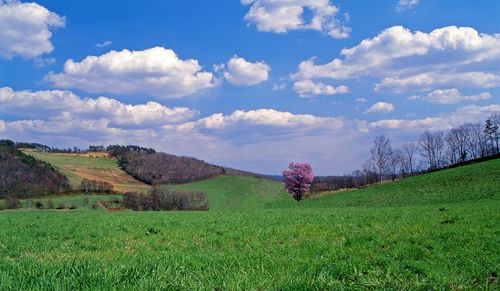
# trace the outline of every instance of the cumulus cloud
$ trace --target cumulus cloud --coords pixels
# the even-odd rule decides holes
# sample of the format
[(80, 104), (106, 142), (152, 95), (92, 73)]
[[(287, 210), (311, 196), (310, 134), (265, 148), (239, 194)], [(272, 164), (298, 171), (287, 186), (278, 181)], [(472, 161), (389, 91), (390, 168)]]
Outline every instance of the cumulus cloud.
[[(250, 10), (245, 16), (245, 20), (249, 23), (255, 25), (259, 31), (279, 33), (285, 33), (291, 30), (314, 30), (324, 32), (333, 38), (339, 39), (343, 39), (349, 36), (351, 29), (343, 25), (336, 17), (339, 11), (339, 7), (331, 3), (330, 0), (317, 0), (313, 1), (309, 0), (242, 0), (241, 2), (246, 5), (251, 4)], [(305, 12), (311, 12), (312, 16), (311, 20), (306, 20), (304, 16)]]
[(395, 9), (396, 9), (397, 12), (403, 12), (403, 11), (411, 9), (415, 7), (419, 4), (420, 0), (399, 0)]
[(52, 52), (54, 48), (51, 42), (52, 30), (58, 28), (65, 26), (65, 19), (55, 13), (36, 3), (22, 3), (18, 1), (6, 1), (0, 0), (0, 58), (9, 59), (18, 56), (29, 59), (37, 57), (43, 54)]
[(326, 117), (319, 117), (308, 114), (293, 114), (289, 112), (278, 111), (273, 109), (259, 109), (246, 111), (242, 110), (237, 110), (229, 115), (225, 115), (218, 113), (198, 120), (195, 125), (198, 127), (209, 129), (223, 129), (240, 124), (277, 127), (284, 128), (313, 127), (320, 126), (325, 126), (342, 127), (342, 119)]
[[(243, 86), (248, 86), (258, 84), (264, 82), (268, 80), (271, 67), (264, 62), (257, 62), (253, 63), (248, 61), (241, 57), (235, 56), (228, 61), (226, 68), (226, 71), (224, 72), (224, 76), (228, 82), (234, 85)], [(220, 69), (224, 68), (219, 66)]]
[(131, 94), (136, 93), (148, 94), (160, 98), (178, 98), (196, 93), (204, 89), (210, 88), (216, 85), (216, 81), (212, 73), (203, 71), (196, 59), (181, 60), (173, 50), (161, 47), (156, 47), (140, 51), (131, 51), (127, 50), (117, 51), (112, 51), (100, 56), (88, 56), (80, 62), (76, 62), (71, 59), (66, 62), (62, 73), (49, 73), (46, 77), (54, 86), (64, 88), (77, 88), (88, 92), (99, 93)]
[(428, 33), (418, 31), (414, 32), (401, 26), (394, 26), (383, 31), (374, 38), (366, 39), (353, 48), (344, 48), (341, 52), (342, 58), (337, 58), (326, 64), (315, 64), (315, 58), (304, 61), (299, 64), (297, 73), (293, 75), (294, 80), (317, 79), (324, 78), (338, 80), (344, 80), (362, 77), (370, 77), (381, 80), (374, 88), (378, 91), (401, 93), (410, 90), (424, 90), (439, 89), (444, 86), (451, 87), (500, 87), (500, 35), (481, 34), (473, 28), (452, 26), (436, 29)]
[[(500, 105), (478, 106), (466, 106), (452, 113), (418, 119), (386, 119), (370, 122), (363, 120), (351, 120), (340, 117), (293, 113), (274, 109), (239, 110), (227, 114), (219, 113), (199, 118), (190, 117), (182, 113), (172, 116), (166, 108), (160, 108), (159, 113), (147, 107), (144, 111), (155, 117), (151, 120), (135, 105), (124, 104), (113, 99), (81, 98), (68, 91), (14, 91), (9, 88), (0, 88), (0, 112), (8, 112), (12, 121), (0, 120), (0, 131), (3, 137), (18, 140), (28, 140), (59, 147), (86, 146), (93, 144), (137, 144), (180, 155), (194, 156), (213, 163), (265, 173), (278, 173), (291, 161), (310, 161), (318, 174), (339, 174), (359, 168), (368, 153), (367, 144), (371, 144), (374, 136), (384, 133), (390, 136), (405, 136), (409, 140), (415, 140), (424, 129), (446, 129), (464, 122), (481, 122), (494, 111), (500, 111)], [(141, 124), (150, 126), (136, 126), (136, 120)]]
[(349, 92), (349, 87), (342, 85), (336, 88), (330, 85), (325, 84), (320, 82), (314, 82), (311, 80), (302, 80), (294, 83), (293, 89), (302, 97), (308, 97), (320, 95), (329, 95), (340, 94)]
[(440, 104), (455, 104), (465, 100), (474, 101), (490, 99), (493, 96), (488, 92), (484, 92), (479, 94), (469, 95), (462, 95), (457, 89), (453, 88), (454, 89), (435, 90), (424, 96), (412, 96), (408, 99), (413, 100), (421, 99), (428, 102)]
[(366, 110), (365, 113), (388, 113), (394, 111), (394, 106), (392, 103), (382, 102), (377, 102)]
[(28, 118), (42, 118), (47, 115), (53, 120), (59, 120), (64, 123), (65, 120), (80, 119), (101, 119), (106, 120), (112, 124), (121, 125), (148, 126), (171, 124), (184, 122), (196, 115), (196, 111), (183, 107), (170, 108), (155, 102), (150, 102), (135, 105), (125, 104), (117, 100), (105, 97), (91, 98), (81, 98), (72, 92), (55, 90), (47, 91), (15, 91), (8, 87), (4, 87), (0, 89), (0, 112), (15, 114), (22, 112), (23, 117)]

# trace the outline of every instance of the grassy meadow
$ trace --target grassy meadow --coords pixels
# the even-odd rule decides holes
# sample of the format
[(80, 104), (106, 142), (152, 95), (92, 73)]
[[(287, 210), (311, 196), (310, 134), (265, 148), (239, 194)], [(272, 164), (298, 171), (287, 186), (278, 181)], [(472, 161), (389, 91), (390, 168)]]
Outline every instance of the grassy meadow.
[(168, 187), (206, 191), (210, 202), (210, 211), (192, 212), (145, 212), (92, 210), (85, 207), (70, 211), (42, 210), (0, 211), (0, 289), (126, 289), (316, 289), (499, 289), (500, 255), (500, 159), (438, 172), (380, 185), (308, 199), (296, 204), (278, 182), (248, 177), (219, 177), (195, 183)]
[(92, 180), (96, 180), (105, 181), (111, 183), (116, 191), (122, 192), (133, 191), (148, 191), (150, 186), (130, 176), (121, 169), (115, 159), (107, 157), (106, 153), (90, 153), (78, 154), (56, 153), (47, 153), (29, 150), (25, 150), (24, 153), (32, 156), (38, 159), (49, 163), (66, 176), (73, 187), (78, 188), (81, 182), (84, 178)]

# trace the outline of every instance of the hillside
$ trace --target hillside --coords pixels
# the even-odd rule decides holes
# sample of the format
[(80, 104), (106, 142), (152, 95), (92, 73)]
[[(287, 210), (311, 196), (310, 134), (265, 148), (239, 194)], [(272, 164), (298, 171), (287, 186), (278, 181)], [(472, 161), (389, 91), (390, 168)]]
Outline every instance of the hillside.
[(257, 174), (220, 166), (210, 164), (198, 159), (190, 157), (177, 156), (161, 152), (156, 152), (152, 149), (148, 149), (132, 146), (109, 146), (108, 149), (111, 154), (116, 157), (121, 168), (130, 175), (150, 185), (171, 184), (181, 184), (199, 181), (223, 175), (238, 176), (263, 176)]
[(355, 190), (331, 194), (322, 197), (304, 200), (303, 205), (313, 207), (344, 207), (375, 206), (396, 206), (452, 203), (467, 201), (478, 201), (486, 199), (500, 199), (500, 159), (494, 160), (448, 169), (387, 183), (371, 186)]
[(168, 187), (179, 190), (201, 190), (207, 194), (209, 201), (211, 210), (226, 210), (243, 211), (263, 209), (267, 203), (279, 201), (285, 205), (293, 205), (293, 202), (284, 190), (283, 183), (261, 178), (238, 176), (220, 176), (199, 182), (180, 185), (168, 186)]
[(56, 193), (61, 193), (67, 191), (69, 187), (68, 179), (63, 175), (54, 169), (50, 164), (42, 162), (17, 150), (11, 141), (1, 140), (0, 143), (0, 196), (1, 198), (13, 195), (20, 197), (30, 197), (34, 195), (46, 195)]
[(104, 153), (87, 153), (83, 154), (61, 153), (47, 153), (30, 150), (24, 150), (24, 153), (38, 159), (46, 162), (52, 165), (62, 173), (68, 177), (70, 183), (74, 188), (78, 189), (83, 178), (108, 182), (112, 184), (115, 191), (125, 192), (130, 191), (146, 191), (150, 189), (150, 186), (132, 177), (122, 170), (117, 163), (116, 159), (110, 158)]
[(3, 239), (0, 256), (0, 289), (105, 289), (110, 286), (121, 289), (328, 289), (498, 289), (500, 268), (500, 201), (498, 192), (499, 160), (442, 171), (363, 189), (295, 202), (282, 189), (282, 183), (253, 177), (221, 176), (194, 183), (164, 187), (206, 191), (210, 202), (210, 211), (144, 212), (127, 211), (115, 212), (93, 210), (89, 205), (108, 196), (53, 197), (55, 203), (78, 205), (79, 209), (72, 211), (40, 210), (0, 212), (0, 235)]

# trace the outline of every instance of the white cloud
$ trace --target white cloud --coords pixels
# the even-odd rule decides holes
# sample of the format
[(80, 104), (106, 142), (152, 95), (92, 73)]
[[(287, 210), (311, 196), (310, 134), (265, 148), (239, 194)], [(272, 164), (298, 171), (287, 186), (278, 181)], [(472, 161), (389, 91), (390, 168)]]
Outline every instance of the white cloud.
[[(469, 106), (463, 107), (453, 113), (419, 119), (393, 119), (370, 122), (362, 120), (351, 120), (339, 117), (294, 113), (272, 109), (238, 110), (228, 114), (219, 113), (196, 119), (180, 114), (179, 122), (174, 122), (172, 117), (159, 117), (155, 120), (140, 120), (141, 124), (154, 124), (148, 127), (128, 126), (136, 121), (125, 123), (119, 120), (135, 120), (135, 115), (144, 116), (134, 105), (123, 104), (118, 101), (80, 98), (67, 91), (13, 91), (9, 88), (1, 88), (0, 93), (0, 109), (20, 117), (20, 120), (0, 121), (0, 131), (5, 138), (43, 143), (59, 147), (87, 146), (91, 144), (136, 144), (179, 155), (186, 155), (198, 157), (212, 163), (265, 173), (278, 173), (291, 161), (306, 161), (312, 163), (317, 174), (340, 174), (359, 168), (368, 155), (368, 149), (375, 135), (386, 134), (396, 142), (414, 141), (424, 129), (445, 129), (467, 122), (481, 122), (494, 111), (500, 111), (500, 105), (478, 106)], [(147, 112), (156, 112), (148, 107)], [(83, 113), (81, 108), (87, 108)], [(182, 121), (185, 117), (190, 120)]]
[(71, 120), (76, 118), (83, 119), (103, 119), (117, 125), (149, 126), (171, 124), (184, 122), (193, 117), (197, 113), (189, 108), (181, 107), (170, 108), (155, 102), (150, 102), (135, 105), (125, 104), (117, 100), (104, 97), (94, 98), (82, 98), (69, 91), (61, 91), (57, 90), (47, 91), (15, 91), (8, 87), (4, 87), (0, 89), (0, 112), (15, 114), (22, 113), (23, 117), (32, 118), (42, 118), (49, 115), (53, 120)]
[(447, 87), (458, 87), (462, 88), (466, 87), (485, 88), (494, 88), (500, 86), (500, 74), (484, 72), (475, 72), (455, 73), (451, 72), (447, 73), (429, 72), (402, 78), (398, 77), (389, 77), (385, 78), (379, 83), (375, 85), (375, 91), (399, 93), (418, 90), (427, 91), (444, 86)]
[(302, 97), (307, 97), (321, 95), (329, 95), (340, 94), (349, 92), (349, 88), (343, 85), (336, 87), (319, 82), (316, 83), (311, 80), (302, 80), (294, 83), (293, 89)]
[(173, 50), (160, 47), (140, 51), (131, 51), (127, 50), (117, 51), (112, 51), (100, 56), (89, 56), (80, 62), (76, 62), (71, 59), (65, 63), (63, 72), (58, 74), (50, 73), (46, 78), (52, 82), (54, 86), (65, 88), (77, 88), (89, 92), (102, 93), (128, 94), (137, 93), (148, 94), (160, 98), (177, 98), (196, 93), (204, 89), (210, 88), (216, 85), (216, 81), (212, 73), (203, 71), (196, 59), (181, 60)]
[(394, 111), (394, 106), (392, 103), (382, 102), (377, 102), (365, 111), (365, 113), (388, 113)]
[(112, 45), (112, 41), (108, 40), (104, 41), (100, 43), (97, 43), (95, 46), (99, 48), (107, 47), (108, 46)]
[(20, 56), (24, 58), (34, 58), (46, 53), (52, 52), (54, 48), (51, 42), (52, 32), (53, 29), (65, 26), (65, 19), (55, 13), (36, 3), (22, 3), (18, 1), (0, 1), (0, 57), (6, 59), (10, 59), (16, 56)]
[(316, 65), (314, 57), (299, 64), (298, 71), (293, 77), (294, 80), (315, 79), (327, 78), (337, 80), (344, 80), (358, 78), (364, 76), (377, 78), (382, 81), (374, 87), (378, 91), (389, 91), (399, 93), (411, 90), (428, 90), (442, 86), (455, 87), (500, 87), (500, 35), (479, 34), (474, 28), (452, 26), (436, 29), (429, 33), (421, 32), (413, 32), (401, 26), (394, 26), (383, 31), (374, 38), (364, 40), (355, 47), (342, 49), (341, 53), (343, 59), (337, 58), (326, 64)]
[(420, 1), (421, 0), (399, 0), (397, 5), (395, 9), (399, 12), (402, 12), (406, 10), (411, 9), (418, 5)]
[(229, 115), (225, 115), (218, 113), (201, 119), (196, 122), (195, 126), (208, 129), (223, 129), (240, 124), (263, 126), (267, 126), (285, 128), (310, 127), (322, 126), (326, 125), (336, 127), (342, 127), (342, 119), (326, 117), (319, 117), (308, 114), (293, 114), (289, 112), (278, 111), (273, 109), (259, 109), (246, 111), (242, 110), (237, 110)]
[(244, 86), (248, 86), (253, 85), (264, 82), (268, 80), (271, 67), (264, 62), (254, 62), (256, 63), (249, 62), (243, 58), (235, 56), (228, 61), (224, 75), (228, 82), (234, 85)]
[(437, 90), (433, 91), (428, 94), (424, 96), (412, 96), (408, 99), (413, 100), (421, 99), (428, 102), (440, 104), (455, 104), (460, 102), (464, 100), (474, 101), (490, 99), (492, 96), (489, 92), (485, 92), (478, 94), (463, 96), (457, 89), (453, 88), (454, 89)]
[(368, 99), (364, 98), (358, 98), (354, 100), (359, 103), (364, 103), (368, 102)]
[(396, 129), (411, 132), (417, 129), (421, 131), (428, 129), (433, 130), (446, 130), (467, 122), (484, 122), (484, 119), (488, 117), (492, 112), (500, 111), (500, 104), (490, 104), (492, 105), (482, 106), (471, 105), (463, 107), (454, 112), (440, 116), (432, 117), (427, 117), (419, 119), (395, 119), (381, 120), (369, 123), (367, 126), (369, 130), (382, 129)]
[[(242, 0), (241, 2), (246, 5), (251, 4), (250, 11), (246, 14), (245, 20), (255, 25), (259, 31), (279, 33), (285, 33), (291, 30), (303, 30), (307, 29), (325, 32), (333, 38), (342, 39), (349, 37), (351, 29), (341, 24), (339, 20), (335, 18), (339, 10), (338, 6), (333, 4), (328, 0)], [(310, 21), (306, 20), (304, 16), (305, 11), (312, 12), (312, 17)]]

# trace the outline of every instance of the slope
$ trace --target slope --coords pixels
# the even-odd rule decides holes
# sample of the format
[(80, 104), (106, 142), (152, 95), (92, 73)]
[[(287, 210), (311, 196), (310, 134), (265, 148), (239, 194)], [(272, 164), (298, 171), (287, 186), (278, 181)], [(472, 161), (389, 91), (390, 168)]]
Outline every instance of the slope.
[(267, 203), (280, 201), (278, 202), (284, 205), (288, 205), (293, 204), (288, 194), (284, 192), (282, 183), (271, 180), (260, 178), (241, 176), (221, 176), (193, 183), (179, 185), (167, 186), (166, 187), (179, 190), (200, 190), (207, 194), (209, 201), (211, 210), (255, 210), (264, 208)]
[(108, 150), (117, 160), (122, 169), (130, 175), (148, 184), (154, 185), (167, 184), (179, 184), (195, 182), (223, 175), (238, 176), (247, 176), (262, 177), (262, 175), (220, 166), (214, 165), (192, 157), (178, 156), (161, 152), (157, 152), (153, 149), (143, 148), (135, 146), (123, 146), (115, 145), (108, 147)]
[(54, 193), (61, 193), (69, 189), (68, 179), (58, 172), (50, 165), (35, 159), (32, 157), (24, 154), (16, 149), (13, 142), (8, 140), (0, 140), (0, 198), (6, 197), (12, 195), (20, 197), (29, 197), (33, 195), (46, 195)]
[(104, 181), (111, 183), (116, 191), (122, 192), (133, 191), (145, 191), (149, 190), (150, 186), (132, 177), (123, 171), (118, 165), (115, 159), (109, 158), (101, 153), (72, 154), (64, 153), (47, 153), (29, 150), (24, 150), (23, 152), (45, 162), (49, 163), (63, 173), (67, 177), (74, 188), (78, 188), (83, 178)]
[(452, 203), (492, 199), (496, 200), (500, 199), (500, 159), (474, 164), (435, 172), (383, 184), (376, 185), (345, 192), (335, 193), (317, 198), (308, 199), (303, 202), (303, 207), (338, 207), (377, 206), (398, 206), (423, 205), (441, 203)]

